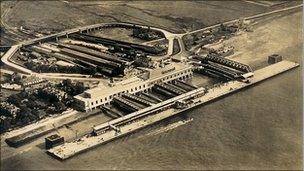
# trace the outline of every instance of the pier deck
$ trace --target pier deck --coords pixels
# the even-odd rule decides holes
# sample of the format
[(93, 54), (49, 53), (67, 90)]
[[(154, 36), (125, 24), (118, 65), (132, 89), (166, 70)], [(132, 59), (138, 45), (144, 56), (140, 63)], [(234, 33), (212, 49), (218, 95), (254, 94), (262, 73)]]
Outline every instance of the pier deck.
[[(238, 81), (230, 81), (222, 85), (214, 87), (208, 90), (208, 92), (202, 96), (192, 99), (192, 103), (190, 103), (187, 107), (182, 109), (170, 108), (161, 111), (157, 113), (153, 113), (145, 116), (143, 118), (137, 119), (130, 123), (119, 127), (119, 132), (113, 129), (101, 134), (94, 136), (86, 136), (77, 141), (72, 142), (68, 142), (62, 145), (53, 148), (47, 151), (51, 155), (63, 160), (71, 157), (82, 152), (86, 151), (99, 145), (125, 135), (139, 129), (152, 124), (159, 121), (187, 110), (196, 106), (202, 104), (206, 103), (210, 101), (229, 94), (249, 86), (267, 79), (284, 72), (299, 66), (299, 64), (293, 62), (285, 61), (280, 62), (258, 70), (254, 72), (254, 76), (249, 83)], [(195, 93), (201, 89), (203, 92), (203, 88), (200, 88), (192, 91)], [(183, 100), (188, 99), (180, 95)], [(185, 95), (189, 96), (190, 91)]]

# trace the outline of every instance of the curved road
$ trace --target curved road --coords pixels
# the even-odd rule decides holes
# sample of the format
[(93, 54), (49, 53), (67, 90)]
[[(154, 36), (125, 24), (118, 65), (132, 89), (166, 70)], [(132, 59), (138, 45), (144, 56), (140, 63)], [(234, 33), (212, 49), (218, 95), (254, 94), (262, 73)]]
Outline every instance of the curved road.
[[(98, 24), (81, 27), (76, 28), (53, 34), (39, 38), (33, 39), (29, 41), (21, 42), (20, 44), (12, 46), (3, 56), (1, 59), (3, 63), (14, 68), (23, 72), (29, 75), (33, 74), (43, 78), (65, 79), (67, 78), (71, 79), (88, 80), (102, 80), (95, 78), (89, 78), (77, 77), (73, 74), (64, 74), (46, 73), (40, 74), (42, 73), (36, 73), (32, 71), (21, 66), (17, 65), (10, 61), (10, 59), (17, 50), (23, 45), (28, 45), (39, 42), (45, 39), (50, 38), (58, 37), (73, 33), (97, 28), (102, 27), (108, 25), (114, 25), (118, 24), (128, 26), (132, 26), (135, 24), (125, 23), (101, 23), (103, 24)], [(215, 25), (190, 32), (181, 34), (175, 34), (163, 29), (154, 27), (144, 26), (137, 24), (137, 26), (146, 27), (154, 30), (161, 31), (165, 36), (165, 37), (169, 42), (167, 54), (164, 57), (172, 56), (173, 52), (173, 40), (176, 38), (178, 41), (181, 51), (177, 54), (173, 56), (183, 57), (185, 51), (184, 44), (182, 38), (187, 35), (192, 34), (203, 31), (220, 26), (220, 24)], [(262, 17), (273, 14), (290, 10), (302, 7), (304, 5), (302, 4), (299, 5), (269, 12), (256, 15), (249, 17), (243, 18), (246, 20), (250, 20)], [(239, 20), (235, 19), (222, 24), (230, 24)]]

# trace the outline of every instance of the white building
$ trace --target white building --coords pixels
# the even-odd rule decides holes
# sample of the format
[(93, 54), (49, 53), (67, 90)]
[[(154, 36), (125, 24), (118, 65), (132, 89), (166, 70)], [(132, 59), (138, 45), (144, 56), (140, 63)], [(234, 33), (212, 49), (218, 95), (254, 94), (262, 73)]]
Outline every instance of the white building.
[(161, 67), (154, 69), (145, 69), (145, 72), (143, 74), (115, 83), (109, 83), (106, 85), (101, 85), (95, 88), (90, 89), (81, 94), (74, 97), (76, 100), (78, 105), (81, 109), (85, 111), (89, 111), (96, 108), (106, 104), (110, 103), (113, 98), (121, 95), (124, 93), (128, 93), (133, 94), (141, 91), (145, 91), (153, 87), (154, 84), (161, 82), (167, 82), (172, 81), (178, 79), (185, 79), (191, 77), (193, 74), (191, 66), (185, 63), (171, 63), (161, 68)]

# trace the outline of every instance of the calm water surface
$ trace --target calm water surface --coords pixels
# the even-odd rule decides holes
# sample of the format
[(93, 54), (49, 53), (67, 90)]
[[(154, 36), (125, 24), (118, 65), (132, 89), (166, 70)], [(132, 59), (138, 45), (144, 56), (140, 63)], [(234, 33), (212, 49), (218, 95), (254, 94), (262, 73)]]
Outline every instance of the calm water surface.
[[(163, 128), (166, 124), (180, 120), (180, 117), (176, 117), (143, 130), (113, 142), (101, 146), (97, 148), (63, 162), (56, 160), (40, 151), (40, 149), (36, 148), (22, 154), (6, 160), (2, 162), (2, 169), (91, 169), (204, 169), (285, 169), (301, 169), (302, 123), (302, 95), (300, 75), (301, 67), (278, 76), (247, 89), (226, 97), (204, 106), (200, 106), (183, 114), (194, 119), (192, 122), (160, 134), (149, 136), (148, 135)], [(292, 57), (291, 60), (300, 62), (300, 57)], [(301, 54), (299, 49), (296, 54)]]

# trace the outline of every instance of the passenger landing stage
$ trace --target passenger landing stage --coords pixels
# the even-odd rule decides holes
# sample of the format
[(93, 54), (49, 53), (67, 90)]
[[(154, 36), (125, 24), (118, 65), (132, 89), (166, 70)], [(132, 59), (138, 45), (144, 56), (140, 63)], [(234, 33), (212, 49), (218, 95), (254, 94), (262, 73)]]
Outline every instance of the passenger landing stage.
[(241, 89), (262, 81), (284, 72), (297, 67), (299, 64), (287, 61), (282, 61), (258, 70), (254, 72), (254, 75), (249, 82), (237, 81), (229, 81), (219, 86), (214, 87), (210, 89), (198, 88), (188, 92), (145, 108), (103, 124), (97, 126), (93, 128), (92, 133), (72, 142), (68, 142), (62, 145), (53, 148), (47, 151), (51, 155), (63, 160), (71, 157), (82, 152), (86, 151), (99, 145), (125, 135), (139, 129), (164, 119), (182, 112), (201, 104), (202, 104), (237, 91)]

